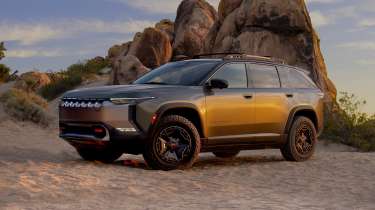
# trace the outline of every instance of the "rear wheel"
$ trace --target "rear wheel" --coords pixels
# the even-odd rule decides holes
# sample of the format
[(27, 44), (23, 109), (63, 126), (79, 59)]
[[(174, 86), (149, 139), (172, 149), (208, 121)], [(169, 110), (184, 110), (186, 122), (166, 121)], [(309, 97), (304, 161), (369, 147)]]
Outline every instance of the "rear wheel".
[(100, 149), (82, 148), (77, 148), (77, 151), (78, 153), (84, 160), (89, 161), (98, 161), (106, 163), (111, 163), (115, 161), (122, 156), (123, 153), (114, 149), (108, 149), (110, 148), (104, 149)]
[(213, 152), (213, 153), (216, 157), (223, 158), (233, 158), (239, 154), (241, 152), (237, 150), (234, 151), (227, 151)]
[(312, 121), (305, 117), (297, 117), (294, 122), (289, 133), (287, 142), (281, 150), (281, 152), (284, 158), (289, 161), (303, 161), (307, 160), (311, 158), (315, 151), (317, 139), (317, 134), (316, 129)]
[(152, 135), (146, 144), (143, 155), (146, 162), (152, 169), (165, 170), (170, 170), (188, 168), (192, 166), (199, 155), (201, 146), (199, 133), (193, 123), (192, 123), (187, 119), (181, 116), (175, 115), (170, 115), (161, 119)]

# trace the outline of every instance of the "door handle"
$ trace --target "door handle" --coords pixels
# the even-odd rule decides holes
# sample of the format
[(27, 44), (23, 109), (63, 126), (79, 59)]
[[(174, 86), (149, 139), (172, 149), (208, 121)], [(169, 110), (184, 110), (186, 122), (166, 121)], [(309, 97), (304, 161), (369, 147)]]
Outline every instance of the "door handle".
[(252, 99), (254, 97), (251, 95), (244, 95), (242, 96), (246, 99)]
[(286, 97), (291, 98), (295, 97), (293, 96), (295, 95), (291, 93), (287, 93), (286, 96)]

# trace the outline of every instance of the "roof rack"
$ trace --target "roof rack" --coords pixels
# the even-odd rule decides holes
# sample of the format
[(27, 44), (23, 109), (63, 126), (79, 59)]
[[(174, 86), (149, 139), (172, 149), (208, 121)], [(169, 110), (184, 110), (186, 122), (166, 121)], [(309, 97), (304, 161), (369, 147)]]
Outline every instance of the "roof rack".
[(210, 54), (206, 54), (196, 55), (192, 58), (197, 59), (205, 57), (220, 56), (225, 60), (248, 60), (259, 61), (272, 62), (281, 64), (285, 64), (285, 62), (283, 59), (271, 57), (272, 56), (266, 56), (250, 55), (242, 53), (214, 53)]

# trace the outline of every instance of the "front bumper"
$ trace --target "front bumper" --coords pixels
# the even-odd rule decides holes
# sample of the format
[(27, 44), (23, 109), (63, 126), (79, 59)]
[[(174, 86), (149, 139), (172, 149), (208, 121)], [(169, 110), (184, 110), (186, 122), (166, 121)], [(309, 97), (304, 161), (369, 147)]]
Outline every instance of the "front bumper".
[[(147, 135), (139, 128), (135, 122), (135, 106), (131, 105), (115, 105), (107, 101), (100, 102), (100, 106), (94, 107), (81, 106), (80, 104), (85, 103), (81, 100), (73, 99), (68, 99), (63, 101), (59, 108), (60, 137), (75, 147), (115, 147), (121, 149), (126, 153), (134, 154), (138, 154), (142, 152), (142, 148), (143, 142)], [(97, 129), (101, 129), (101, 133), (96, 132)]]

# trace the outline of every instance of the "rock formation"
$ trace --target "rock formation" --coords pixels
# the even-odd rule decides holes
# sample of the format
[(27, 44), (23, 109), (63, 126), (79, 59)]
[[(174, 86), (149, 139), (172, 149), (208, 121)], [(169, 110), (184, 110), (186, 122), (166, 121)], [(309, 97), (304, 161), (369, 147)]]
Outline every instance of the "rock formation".
[(173, 46), (174, 54), (176, 56), (180, 55), (193, 56), (199, 53), (203, 46), (204, 40), (207, 34), (210, 30), (213, 24), (217, 18), (217, 13), (215, 9), (209, 4), (204, 0), (185, 0), (181, 2), (178, 8), (177, 13), (175, 24), (175, 38)]
[(109, 83), (114, 85), (127, 84), (135, 80), (141, 76), (149, 71), (149, 69), (142, 64), (137, 57), (136, 57), (132, 55), (126, 55), (128, 56), (123, 56), (119, 58), (116, 62), (115, 66), (113, 66), (112, 74), (111, 74)]
[[(310, 72), (310, 76), (327, 94), (327, 99), (333, 99), (337, 96), (335, 87), (328, 77), (325, 63), (320, 48), (320, 40), (313, 27), (304, 0), (220, 0), (218, 13), (204, 0), (183, 0), (178, 8), (175, 22), (163, 20), (156, 24), (154, 28), (148, 28), (142, 33), (137, 33), (133, 41), (112, 47), (108, 53), (108, 58), (113, 68), (111, 83), (127, 84), (130, 79), (145, 72), (146, 67), (152, 69), (169, 61), (172, 57), (191, 56), (202, 53), (236, 52), (264, 56), (270, 56), (284, 60), (288, 64), (306, 69)], [(129, 73), (129, 77), (123, 76)]]
[(310, 75), (325, 92), (330, 94), (330, 98), (336, 97), (336, 90), (333, 84), (328, 78), (325, 63), (319, 47), (319, 38), (313, 28), (304, 0), (291, 0), (280, 2), (280, 0), (221, 0), (219, 7), (219, 18), (215, 23), (207, 37), (202, 52), (206, 53), (227, 52), (237, 52), (255, 55), (269, 56), (282, 59), (288, 64), (309, 70)]
[[(171, 38), (173, 38), (173, 24), (171, 21), (163, 20), (156, 24), (155, 28), (147, 28), (141, 33), (136, 33), (134, 37), (133, 41), (128, 42), (121, 45), (115, 45), (109, 49), (107, 57), (113, 70), (109, 84), (127, 84), (133, 80), (128, 80), (137, 75), (139, 76), (145, 73), (149, 68), (153, 69), (170, 61), (172, 57), (172, 42)], [(130, 76), (125, 76), (126, 72), (129, 72)]]

